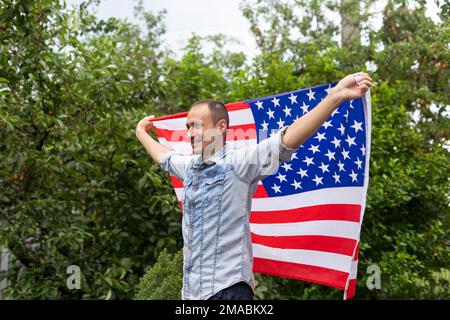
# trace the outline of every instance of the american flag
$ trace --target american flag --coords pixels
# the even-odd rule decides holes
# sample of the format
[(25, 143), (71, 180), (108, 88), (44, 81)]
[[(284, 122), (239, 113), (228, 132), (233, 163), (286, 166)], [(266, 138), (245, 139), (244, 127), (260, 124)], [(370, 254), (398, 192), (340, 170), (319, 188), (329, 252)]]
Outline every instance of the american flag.
[[(344, 300), (355, 296), (360, 231), (364, 213), (369, 174), (369, 158), (371, 127), (370, 89), (362, 98), (344, 101), (330, 116), (315, 134), (309, 138), (287, 162), (281, 163), (277, 172), (259, 182), (257, 189), (253, 196), (250, 217), (254, 259), (253, 272), (301, 280), (333, 287), (344, 290)], [(230, 132), (242, 133), (227, 135), (227, 146), (238, 148), (258, 142), (311, 111), (328, 93), (336, 82), (267, 97), (227, 104), (230, 118)], [(154, 119), (155, 130), (160, 143), (183, 154), (192, 154), (192, 149), (186, 138), (186, 112)], [(180, 202), (183, 183), (175, 177), (170, 177)]]

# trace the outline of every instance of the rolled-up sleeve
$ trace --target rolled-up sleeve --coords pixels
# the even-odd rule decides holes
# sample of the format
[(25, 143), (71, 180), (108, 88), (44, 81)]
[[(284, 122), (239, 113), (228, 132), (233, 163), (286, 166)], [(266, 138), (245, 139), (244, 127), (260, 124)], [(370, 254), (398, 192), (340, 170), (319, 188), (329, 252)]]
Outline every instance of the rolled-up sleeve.
[(187, 167), (192, 159), (192, 156), (186, 155), (181, 155), (174, 151), (170, 151), (165, 153), (161, 159), (159, 163), (165, 171), (179, 179), (184, 181), (186, 174)]
[(233, 163), (236, 174), (243, 180), (250, 182), (263, 179), (264, 178), (275, 173), (278, 169), (281, 163), (286, 161), (290, 161), (293, 153), (294, 153), (299, 149), (295, 148), (288, 148), (282, 141), (282, 137), (289, 126), (285, 126), (276, 133), (256, 145), (254, 145), (236, 150), (233, 154)]

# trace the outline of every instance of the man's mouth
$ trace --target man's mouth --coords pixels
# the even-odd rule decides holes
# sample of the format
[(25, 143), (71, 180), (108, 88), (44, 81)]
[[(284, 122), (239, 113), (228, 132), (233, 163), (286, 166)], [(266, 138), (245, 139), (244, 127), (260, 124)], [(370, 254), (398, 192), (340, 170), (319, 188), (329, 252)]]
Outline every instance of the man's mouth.
[(191, 146), (193, 147), (198, 145), (201, 141), (191, 141)]

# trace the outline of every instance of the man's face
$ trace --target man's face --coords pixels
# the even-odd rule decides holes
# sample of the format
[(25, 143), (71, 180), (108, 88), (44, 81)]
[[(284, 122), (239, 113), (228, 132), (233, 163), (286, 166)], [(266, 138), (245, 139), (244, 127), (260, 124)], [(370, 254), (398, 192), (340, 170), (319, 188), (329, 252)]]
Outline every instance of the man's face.
[(187, 137), (191, 144), (194, 154), (202, 154), (205, 150), (209, 150), (211, 148), (207, 148), (210, 144), (221, 140), (222, 132), (218, 128), (213, 122), (209, 109), (206, 103), (197, 105), (196, 105), (188, 112), (186, 125), (188, 130)]

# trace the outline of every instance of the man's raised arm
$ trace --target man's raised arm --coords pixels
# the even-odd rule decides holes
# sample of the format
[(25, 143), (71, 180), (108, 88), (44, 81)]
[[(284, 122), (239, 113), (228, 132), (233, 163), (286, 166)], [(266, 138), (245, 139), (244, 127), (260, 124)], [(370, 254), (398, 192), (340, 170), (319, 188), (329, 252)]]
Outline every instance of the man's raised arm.
[(282, 139), (283, 143), (290, 148), (298, 148), (310, 137), (315, 133), (337, 107), (346, 100), (352, 99), (356, 99), (364, 95), (368, 90), (371, 84), (372, 80), (367, 73), (359, 72), (347, 76), (339, 81), (336, 86), (330, 89), (328, 95), (312, 110), (297, 120), (288, 127)]
[(152, 120), (155, 116), (151, 115), (142, 119), (138, 124), (136, 128), (136, 135), (148, 153), (154, 161), (161, 165), (163, 169), (184, 182), (187, 165), (191, 162), (192, 156), (178, 154), (177, 152), (162, 145), (150, 136), (149, 132), (151, 131), (154, 125)]
[(136, 128), (136, 135), (137, 137), (144, 147), (149, 155), (150, 155), (155, 162), (160, 163), (160, 161), (164, 155), (172, 150), (162, 145), (151, 137), (149, 133), (153, 127), (153, 122), (151, 121), (154, 117), (154, 114), (146, 117), (139, 121)]

